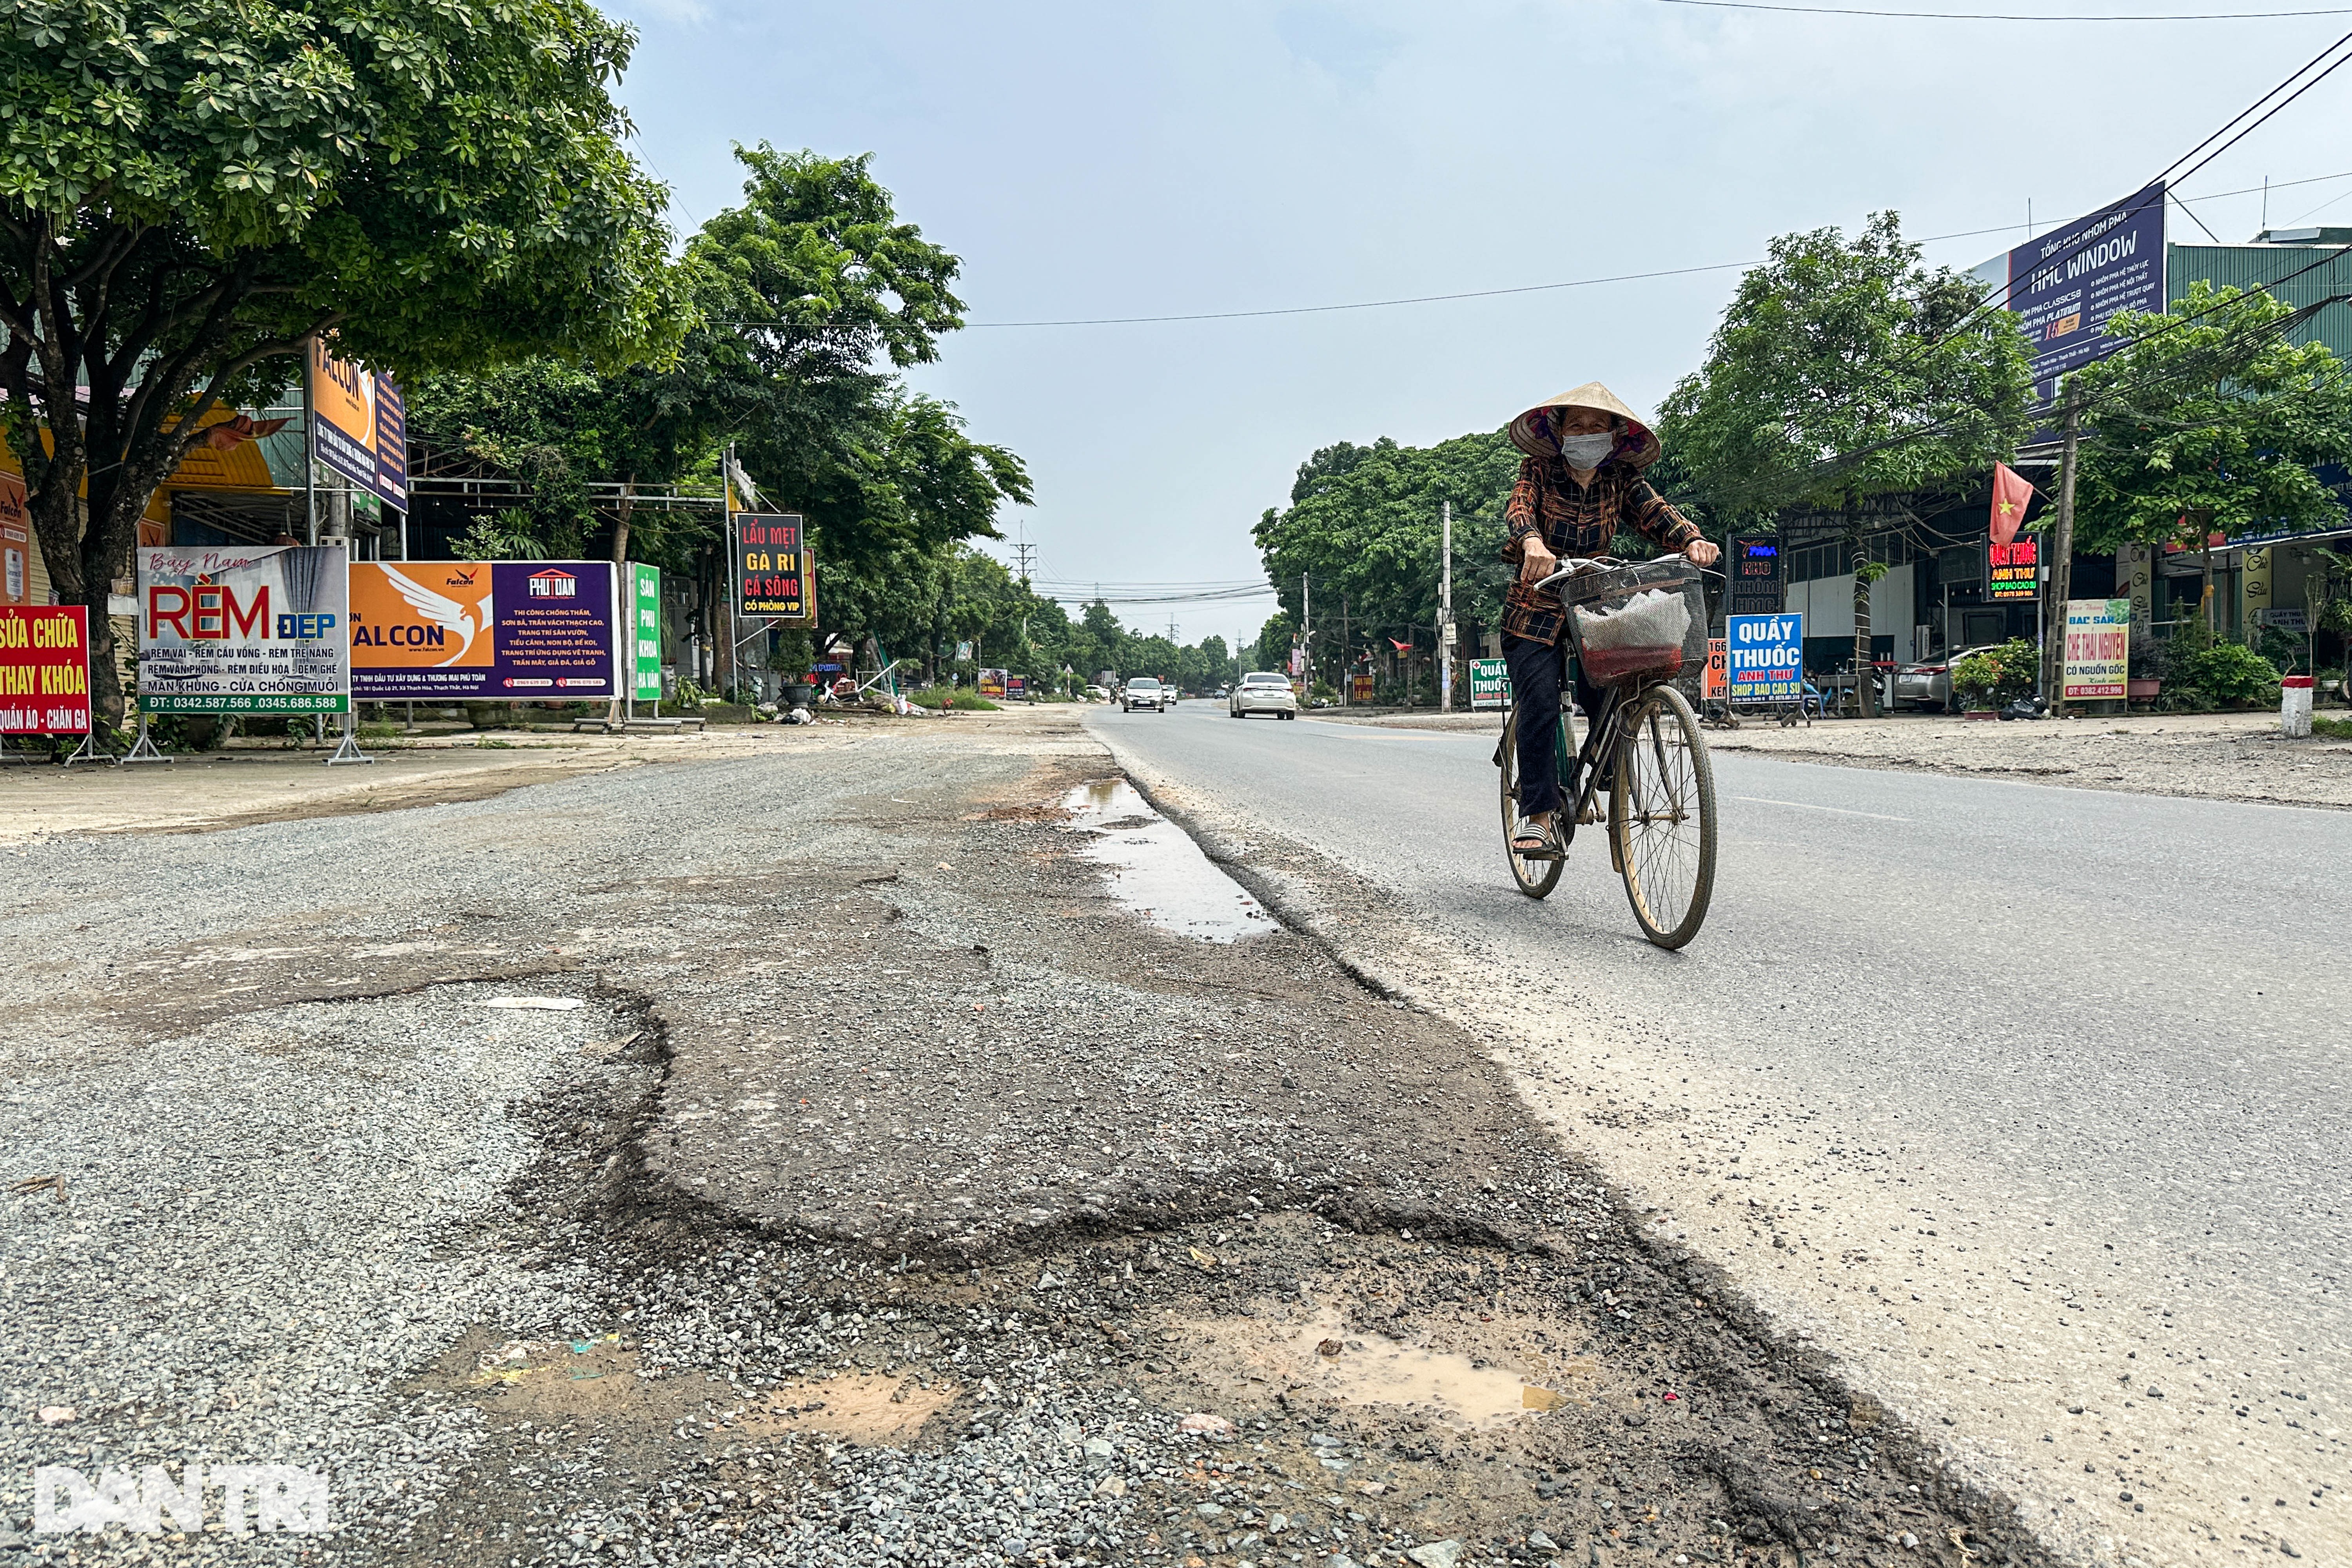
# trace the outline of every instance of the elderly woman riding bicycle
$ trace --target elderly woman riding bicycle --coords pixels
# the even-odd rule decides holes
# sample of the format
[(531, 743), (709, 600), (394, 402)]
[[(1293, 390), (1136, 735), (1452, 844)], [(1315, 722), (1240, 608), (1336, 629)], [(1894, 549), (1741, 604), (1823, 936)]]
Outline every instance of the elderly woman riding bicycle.
[[(1702, 567), (1715, 563), (1720, 551), (1660, 497), (1641, 475), (1662, 453), (1658, 438), (1622, 401), (1596, 381), (1529, 408), (1509, 425), (1510, 439), (1526, 454), (1506, 510), (1509, 534), (1502, 554), (1520, 567), (1506, 598), (1502, 637), (1518, 721), (1520, 824), (1513, 831), (1512, 847), (1532, 853), (1560, 850), (1566, 842), (1559, 822), (1563, 786), (1555, 760), (1565, 658), (1564, 605), (1555, 593), (1534, 585), (1558, 570), (1558, 559), (1601, 555), (1619, 531), (1636, 531)], [(1577, 703), (1588, 716), (1599, 710), (1600, 693), (1578, 670)], [(1579, 781), (1573, 772), (1564, 786), (1573, 800)], [(1592, 760), (1580, 755), (1571, 767), (1580, 769)]]

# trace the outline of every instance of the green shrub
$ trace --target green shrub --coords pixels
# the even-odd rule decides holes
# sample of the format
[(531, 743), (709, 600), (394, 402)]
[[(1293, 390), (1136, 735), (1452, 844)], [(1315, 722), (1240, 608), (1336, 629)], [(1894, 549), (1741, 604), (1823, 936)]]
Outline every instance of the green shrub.
[(2238, 643), (2219, 643), (2179, 660), (2179, 679), (2185, 689), (2201, 698), (2206, 706), (2276, 706), (2280, 699), (2281, 671), (2254, 651)]
[(1976, 654), (1957, 662), (1950, 670), (1951, 684), (1964, 709), (1998, 708), (2036, 690), (2039, 681), (2040, 649), (2031, 641), (2014, 637), (1999, 647)]

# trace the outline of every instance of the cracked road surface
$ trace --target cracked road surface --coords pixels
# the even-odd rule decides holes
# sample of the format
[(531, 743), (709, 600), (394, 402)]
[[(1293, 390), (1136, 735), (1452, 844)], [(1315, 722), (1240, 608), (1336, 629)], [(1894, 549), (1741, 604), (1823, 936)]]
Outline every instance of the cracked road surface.
[(1712, 914), (1697, 942), (1671, 956), (1641, 942), (1596, 835), (1579, 840), (1559, 891), (1540, 905), (1517, 895), (1501, 863), (1491, 730), (1482, 734), (1323, 722), (1234, 722), (1206, 702), (1159, 718), (1093, 712), (1088, 726), (1247, 883), (1300, 914), (1342, 957), (1488, 1041), (1531, 1104), (1664, 1227), (1941, 1446), (1979, 1483), (2011, 1493), (2050, 1542), (2087, 1561), (2223, 1563), (2284, 1555), (2352, 1563), (2351, 1321), (2345, 1279), (2352, 1251), (2352, 1068), (2342, 1047), (2342, 935), (2326, 917), (2352, 884), (2352, 815), (1717, 756), (1724, 837)]
[[(1074, 824), (1062, 804), (1112, 768), (1075, 713), (1049, 711), (764, 737), (726, 760), (632, 767), (438, 806), (163, 834), (68, 835), (7, 852), (11, 1012), (0, 1129), (9, 1175), (0, 1261), (0, 1561), (533, 1564), (1273, 1564), (1972, 1563), (2051, 1562), (2001, 1500), (1967, 1483), (1876, 1397), (1849, 1386), (1548, 1131), (1479, 1039), (1349, 974), (1316, 940), (1285, 929), (1227, 945), (1183, 939), (1126, 910), (1094, 848), (1148, 822)], [(314, 1470), (326, 1485), (325, 1533), (240, 1533), (224, 1518), (223, 1466)], [(69, 1467), (88, 1486), (52, 1493), (86, 1533), (41, 1533), (31, 1493), (35, 1466)], [(192, 1488), (199, 1521), (161, 1508), (162, 1488)]]

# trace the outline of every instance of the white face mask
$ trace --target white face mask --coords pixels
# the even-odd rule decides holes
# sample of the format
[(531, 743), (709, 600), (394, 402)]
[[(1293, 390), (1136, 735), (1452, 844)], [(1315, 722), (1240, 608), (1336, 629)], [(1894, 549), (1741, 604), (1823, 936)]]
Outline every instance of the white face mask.
[(1561, 455), (1571, 467), (1581, 469), (1595, 469), (1612, 455), (1617, 443), (1617, 437), (1612, 431), (1591, 435), (1562, 435), (1557, 439)]

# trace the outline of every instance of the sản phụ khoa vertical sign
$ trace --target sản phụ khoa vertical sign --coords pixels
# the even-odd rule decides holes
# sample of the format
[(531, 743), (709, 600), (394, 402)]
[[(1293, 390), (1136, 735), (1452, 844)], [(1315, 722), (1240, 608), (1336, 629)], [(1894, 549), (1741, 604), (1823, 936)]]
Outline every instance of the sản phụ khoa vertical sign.
[(316, 460), (335, 470), (383, 502), (405, 512), (408, 509), (404, 403), (397, 385), (388, 378), (330, 354), (323, 339), (313, 338), (310, 353), (312, 420), (311, 445)]
[(637, 700), (658, 701), (662, 696), (661, 652), (660, 574), (657, 567), (639, 563), (631, 565), (631, 622), (626, 637), (630, 653), (631, 695)]
[(2062, 689), (2064, 700), (2125, 700), (2127, 696), (2132, 599), (2069, 600), (2066, 605)]
[(348, 626), (348, 558), (344, 546), (142, 547), (135, 551), (139, 707), (148, 713), (298, 714), (347, 711), (351, 696), (351, 643)]
[(1727, 616), (1724, 651), (1730, 702), (1798, 700), (1802, 697), (1802, 614), (1782, 614), (1768, 616)]
[(87, 733), (90, 728), (89, 678), (88, 610), (81, 606), (0, 606), (0, 734), (47, 734)]
[(371, 700), (478, 700), (560, 701), (608, 699), (619, 695), (624, 635), (614, 595), (615, 569), (611, 562), (358, 562), (351, 567), (351, 651), (357, 695)]
[(738, 615), (745, 618), (767, 618), (797, 625), (814, 625), (803, 519), (801, 515), (736, 512), (730, 516)]

